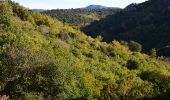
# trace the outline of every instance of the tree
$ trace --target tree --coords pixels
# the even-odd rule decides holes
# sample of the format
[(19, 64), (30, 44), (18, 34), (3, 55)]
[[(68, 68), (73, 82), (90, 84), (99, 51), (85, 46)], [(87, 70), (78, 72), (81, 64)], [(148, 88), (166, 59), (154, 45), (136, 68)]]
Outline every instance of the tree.
[(100, 35), (96, 37), (96, 40), (100, 41), (100, 43), (103, 39), (104, 38)]
[(141, 52), (142, 50), (142, 45), (134, 41), (130, 41), (129, 45), (129, 49), (132, 51), (137, 52)]
[(152, 57), (156, 57), (157, 56), (157, 52), (155, 48), (153, 48), (152, 50), (151, 48), (150, 55)]

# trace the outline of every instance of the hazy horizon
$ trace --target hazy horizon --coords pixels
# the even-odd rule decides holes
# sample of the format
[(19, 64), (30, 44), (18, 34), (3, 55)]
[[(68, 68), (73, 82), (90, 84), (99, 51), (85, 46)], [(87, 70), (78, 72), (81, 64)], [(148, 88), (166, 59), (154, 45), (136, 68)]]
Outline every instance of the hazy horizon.
[(33, 9), (65, 9), (76, 8), (80, 8), (85, 7), (89, 5), (100, 5), (110, 7), (116, 7), (123, 8), (132, 3), (140, 3), (145, 1), (147, 0), (83, 0), (85, 1), (79, 0), (61, 0), (63, 1), (55, 0), (35, 0), (37, 1), (33, 0), (12, 0), (28, 8)]

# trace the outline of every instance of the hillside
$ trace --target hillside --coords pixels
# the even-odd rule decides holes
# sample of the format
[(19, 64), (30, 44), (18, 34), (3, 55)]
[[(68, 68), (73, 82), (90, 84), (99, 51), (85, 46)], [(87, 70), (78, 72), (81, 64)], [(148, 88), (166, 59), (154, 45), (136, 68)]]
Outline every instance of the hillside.
[(74, 26), (80, 27), (88, 25), (92, 22), (96, 20), (98, 20), (107, 16), (108, 15), (114, 14), (115, 13), (121, 10), (118, 8), (110, 8), (104, 9), (106, 8), (102, 9), (86, 9), (82, 8), (84, 9), (62, 9), (50, 10), (43, 12), (43, 13), (48, 15), (65, 23), (68, 23)]
[(115, 39), (119, 40), (130, 41), (132, 40), (138, 42), (143, 45), (143, 51), (148, 53), (152, 48), (156, 48), (159, 55), (170, 57), (170, 6), (170, 0), (150, 0), (140, 4), (132, 4), (126, 7), (125, 9), (118, 13), (107, 17), (99, 21), (94, 22), (88, 26), (81, 29), (85, 32), (85, 33), (93, 37), (97, 37), (98, 35), (102, 35), (105, 41), (110, 42)]
[[(0, 2), (0, 78), (0, 95), (8, 95), (11, 100), (98, 100), (106, 100), (149, 99), (168, 99), (170, 91), (170, 66), (169, 62), (166, 62), (164, 58), (160, 57), (146, 55), (139, 52), (132, 52), (127, 45), (123, 45), (115, 40), (108, 44), (102, 41), (101, 37), (94, 39), (85, 35), (85, 34), (57, 20), (54, 20), (49, 16), (38, 13), (31, 12), (27, 9), (13, 2)], [(132, 47), (136, 48), (136, 44)]]

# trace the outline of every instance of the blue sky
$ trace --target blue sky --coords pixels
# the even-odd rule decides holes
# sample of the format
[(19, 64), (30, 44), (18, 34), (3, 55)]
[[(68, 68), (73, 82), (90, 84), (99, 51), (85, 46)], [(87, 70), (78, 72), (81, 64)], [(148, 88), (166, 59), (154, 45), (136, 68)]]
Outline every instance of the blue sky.
[(26, 7), (33, 9), (54, 9), (61, 8), (59, 9), (75, 8), (79, 8), (84, 7), (88, 5), (94, 4), (96, 5), (100, 5), (112, 7), (118, 7), (123, 8), (132, 3), (138, 3), (146, 1), (147, 0), (12, 0), (16, 2), (17, 2)]

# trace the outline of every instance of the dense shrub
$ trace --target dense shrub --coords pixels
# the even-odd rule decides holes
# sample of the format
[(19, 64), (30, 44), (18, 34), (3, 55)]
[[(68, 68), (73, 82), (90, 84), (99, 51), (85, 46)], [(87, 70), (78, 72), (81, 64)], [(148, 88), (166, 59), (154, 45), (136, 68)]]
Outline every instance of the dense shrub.
[(5, 29), (11, 25), (11, 19), (13, 12), (12, 11), (12, 7), (7, 3), (2, 3), (1, 1), (0, 6), (0, 13), (1, 11), (0, 18), (0, 28)]

